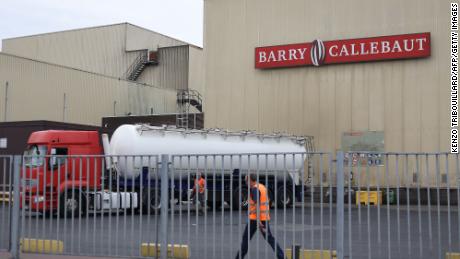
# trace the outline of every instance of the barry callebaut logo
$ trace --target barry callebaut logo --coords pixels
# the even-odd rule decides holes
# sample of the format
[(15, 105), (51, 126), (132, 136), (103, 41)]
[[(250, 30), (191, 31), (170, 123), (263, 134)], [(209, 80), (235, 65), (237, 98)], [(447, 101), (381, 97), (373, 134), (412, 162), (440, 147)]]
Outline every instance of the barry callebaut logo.
[(375, 37), (343, 40), (324, 41), (317, 39), (311, 42), (284, 45), (257, 47), (255, 50), (255, 68), (262, 69), (303, 66), (318, 66), (332, 64), (362, 62), (385, 60), (406, 59), (427, 57), (431, 54), (430, 37), (430, 32), (418, 33)]
[(320, 66), (324, 61), (326, 55), (325, 54), (325, 48), (324, 43), (319, 39), (317, 39), (312, 42), (312, 45), (310, 53), (312, 64), (315, 66)]

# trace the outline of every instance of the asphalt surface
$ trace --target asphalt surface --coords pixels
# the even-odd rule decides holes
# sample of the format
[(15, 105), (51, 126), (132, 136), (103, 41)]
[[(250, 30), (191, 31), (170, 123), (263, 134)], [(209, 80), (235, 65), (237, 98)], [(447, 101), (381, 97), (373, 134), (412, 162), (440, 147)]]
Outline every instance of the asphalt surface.
[[(447, 250), (460, 252), (459, 227), (460, 218), (457, 206), (449, 208), (441, 206), (439, 211), (432, 205), (430, 214), (427, 206), (421, 208), (401, 206), (382, 207), (352, 206), (345, 205), (344, 223), (344, 250), (346, 258), (443, 258)], [(118, 213), (91, 214), (87, 217), (77, 218), (45, 218), (30, 213), (20, 219), (24, 224), (20, 235), (27, 238), (58, 239), (63, 241), (65, 254), (85, 256), (106, 256), (140, 257), (140, 244), (150, 242), (155, 243), (161, 241), (159, 215), (141, 215), (122, 212)], [(205, 215), (197, 215), (193, 209), (188, 214), (187, 205), (183, 205), (182, 210), (175, 209), (169, 216), (168, 233), (169, 243), (190, 245), (191, 258), (233, 258), (240, 246), (242, 233), (247, 222), (247, 212), (232, 211), (227, 209), (208, 210)], [(308, 203), (303, 206), (298, 205), (294, 208), (272, 210), (270, 228), (281, 247), (290, 247), (295, 243), (306, 249), (336, 249), (336, 210), (325, 203), (323, 210), (317, 203), (312, 208)], [(249, 258), (274, 258), (274, 254), (259, 232), (250, 243)], [(8, 247), (8, 209), (0, 204), (0, 250)]]

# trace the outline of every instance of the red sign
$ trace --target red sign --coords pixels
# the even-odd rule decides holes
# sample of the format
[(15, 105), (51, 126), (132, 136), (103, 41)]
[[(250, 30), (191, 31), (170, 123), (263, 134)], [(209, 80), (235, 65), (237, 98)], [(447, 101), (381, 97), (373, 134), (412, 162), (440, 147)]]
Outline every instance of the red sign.
[(367, 38), (329, 41), (322, 41), (318, 39), (310, 43), (304, 43), (274, 46), (258, 47), (255, 50), (255, 67), (260, 69), (314, 65), (319, 66), (325, 64), (347, 63), (386, 60), (419, 58), (430, 56), (431, 49), (430, 44), (430, 32), (422, 33), (397, 35)]

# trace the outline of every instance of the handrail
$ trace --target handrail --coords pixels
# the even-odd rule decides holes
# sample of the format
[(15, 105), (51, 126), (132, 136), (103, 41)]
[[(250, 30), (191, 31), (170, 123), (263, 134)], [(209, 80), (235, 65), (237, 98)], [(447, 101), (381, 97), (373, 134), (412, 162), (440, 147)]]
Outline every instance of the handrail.
[(123, 77), (128, 80), (132, 80), (131, 77), (132, 75), (139, 65), (139, 64), (146, 63), (148, 60), (148, 51), (146, 50), (142, 50), (130, 66), (125, 73)]
[(202, 102), (202, 95), (196, 90), (186, 89), (188, 90), (178, 90), (177, 96), (177, 100), (179, 101), (186, 100), (191, 100), (193, 99), (196, 100), (201, 106)]
[[(189, 112), (190, 106), (195, 107), (198, 111), (202, 112), (202, 99), (201, 94), (196, 90), (187, 89), (183, 90), (177, 90), (177, 106), (178, 110), (176, 117), (176, 126), (183, 128), (188, 128), (189, 115), (190, 111)], [(194, 117), (194, 122), (196, 127), (196, 117)], [(192, 103), (192, 100), (198, 103)]]

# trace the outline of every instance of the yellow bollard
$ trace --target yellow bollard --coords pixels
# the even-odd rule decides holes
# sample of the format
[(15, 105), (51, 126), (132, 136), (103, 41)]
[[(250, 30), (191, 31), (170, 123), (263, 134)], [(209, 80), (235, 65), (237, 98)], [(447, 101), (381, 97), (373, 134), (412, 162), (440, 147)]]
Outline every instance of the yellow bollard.
[(60, 254), (64, 253), (63, 252), (63, 248), (64, 246), (62, 241), (58, 240), (53, 240), (33, 239), (29, 239), (25, 238), (20, 240), (20, 249), (22, 252), (39, 253)]
[[(186, 259), (190, 258), (189, 248), (188, 245), (184, 245), (174, 244), (174, 247), (170, 244), (168, 244), (167, 253), (168, 258)], [(160, 254), (161, 245), (160, 244), (148, 243), (142, 243), (141, 246), (141, 256), (146, 257), (153, 257)]]
[[(300, 249), (300, 254), (299, 252), (300, 259), (335, 259), (336, 257), (336, 252), (334, 249), (333, 251), (329, 250), (314, 250)], [(291, 259), (292, 259), (292, 249), (290, 248), (286, 248), (285, 250), (285, 254), (286, 258)]]

